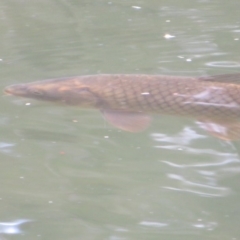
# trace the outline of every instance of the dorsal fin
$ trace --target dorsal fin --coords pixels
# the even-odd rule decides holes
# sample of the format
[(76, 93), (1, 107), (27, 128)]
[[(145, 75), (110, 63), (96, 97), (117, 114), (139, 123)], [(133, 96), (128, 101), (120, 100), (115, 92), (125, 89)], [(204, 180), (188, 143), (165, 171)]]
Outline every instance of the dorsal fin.
[(221, 75), (207, 76), (199, 77), (198, 80), (205, 81), (220, 82), (227, 83), (231, 83), (240, 84), (240, 73), (235, 73), (231, 74), (225, 74)]

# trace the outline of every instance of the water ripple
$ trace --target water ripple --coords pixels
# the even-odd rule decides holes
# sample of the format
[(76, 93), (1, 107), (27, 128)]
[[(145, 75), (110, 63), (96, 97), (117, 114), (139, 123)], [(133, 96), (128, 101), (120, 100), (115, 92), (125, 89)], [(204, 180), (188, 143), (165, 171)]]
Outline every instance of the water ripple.
[[(194, 194), (205, 197), (226, 197), (234, 191), (230, 187), (221, 185), (220, 181), (223, 177), (230, 176), (240, 173), (239, 158), (237, 150), (233, 144), (229, 142), (215, 141), (214, 144), (207, 142), (215, 140), (199, 134), (195, 130), (188, 126), (177, 134), (171, 136), (162, 134), (155, 133), (151, 135), (154, 141), (161, 143), (154, 145), (154, 148), (167, 153), (163, 158), (158, 161), (168, 167), (166, 175), (169, 180), (162, 188), (174, 191), (185, 192)], [(222, 146), (218, 146), (219, 143)]]
[(176, 191), (177, 191), (193, 193), (207, 197), (218, 197), (227, 196), (230, 192), (230, 190), (228, 188), (224, 187), (219, 187), (207, 185), (190, 181), (186, 179), (182, 176), (174, 174), (168, 174), (168, 177), (172, 179), (177, 180), (181, 186), (177, 187), (166, 186), (162, 188), (173, 190)]
[(221, 67), (232, 68), (238, 68), (240, 67), (240, 63), (239, 62), (231, 61), (216, 61), (212, 62), (208, 62), (204, 65), (212, 67), (216, 67), (223, 68)]
[(0, 233), (7, 234), (18, 234), (22, 233), (22, 229), (21, 231), (20, 226), (24, 224), (25, 223), (30, 222), (33, 220), (25, 219), (20, 219), (10, 222), (0, 222)]

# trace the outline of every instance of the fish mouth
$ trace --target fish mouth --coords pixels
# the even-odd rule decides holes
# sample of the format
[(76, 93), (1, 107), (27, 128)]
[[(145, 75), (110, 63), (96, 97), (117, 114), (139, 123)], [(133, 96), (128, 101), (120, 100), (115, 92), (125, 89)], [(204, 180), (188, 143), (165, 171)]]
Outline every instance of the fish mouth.
[(12, 95), (12, 91), (13, 93), (12, 88), (12, 87), (9, 86), (4, 89), (4, 93), (6, 93), (8, 95)]
[(4, 90), (4, 94), (5, 92), (8, 96), (9, 95), (24, 96), (26, 93), (26, 87), (25, 89), (24, 85), (9, 85), (11, 86), (7, 86)]

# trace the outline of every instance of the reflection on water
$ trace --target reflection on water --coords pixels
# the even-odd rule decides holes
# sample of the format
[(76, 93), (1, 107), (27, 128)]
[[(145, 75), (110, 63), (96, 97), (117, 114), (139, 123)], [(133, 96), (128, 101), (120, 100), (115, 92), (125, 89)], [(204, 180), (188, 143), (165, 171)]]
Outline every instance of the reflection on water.
[(211, 67), (215, 67), (224, 68), (222, 67), (231, 68), (238, 68), (240, 67), (240, 63), (239, 62), (227, 61), (216, 61), (214, 62), (207, 62), (206, 65)]
[(11, 153), (12, 152), (12, 148), (16, 145), (14, 143), (0, 142), (0, 152), (5, 153)]
[[(167, 136), (163, 134), (151, 134), (153, 140), (160, 143), (154, 146), (156, 148), (170, 150), (173, 155), (175, 151), (179, 159), (184, 156), (191, 160), (191, 162), (186, 164), (180, 163), (178, 159), (174, 158), (171, 160), (162, 160), (161, 162), (166, 164), (170, 168), (166, 176), (173, 181), (170, 181), (171, 185), (162, 187), (174, 191), (187, 192), (206, 197), (225, 197), (231, 193), (231, 189), (220, 185), (219, 181), (222, 175), (227, 172), (240, 173), (239, 160), (239, 155), (235, 152), (231, 153), (228, 148), (226, 152), (212, 149), (212, 147), (201, 148), (194, 146), (198, 141), (200, 143), (205, 137), (196, 133), (194, 130), (189, 127), (185, 127), (181, 132), (173, 136)], [(226, 142), (227, 147), (234, 148), (233, 144)]]
[(0, 234), (10, 234), (8, 235), (15, 234), (20, 234), (24, 232), (19, 228), (25, 223), (30, 222), (33, 220), (25, 219), (17, 219), (19, 220), (15, 220), (11, 222), (0, 222)]
[(177, 231), (181, 231), (184, 229), (204, 229), (210, 231), (214, 230), (217, 227), (218, 223), (216, 222), (209, 222), (205, 220), (201, 219), (199, 219), (195, 222), (185, 222), (175, 221), (171, 223), (152, 222), (147, 221), (143, 221), (139, 223), (141, 225), (147, 227), (160, 228), (158, 229), (163, 228), (160, 230), (164, 232), (168, 231), (170, 232), (174, 230), (175, 233), (177, 233)]
[(170, 224), (166, 223), (154, 222), (147, 221), (143, 221), (139, 223), (141, 225), (146, 226), (150, 227), (148, 226), (153, 227), (166, 227)]
[(201, 195), (203, 196), (222, 197), (227, 195), (229, 191), (229, 189), (222, 187), (216, 187), (208, 185), (205, 185), (201, 183), (197, 183), (192, 181), (190, 181), (184, 178), (183, 176), (175, 174), (168, 174), (168, 176), (170, 179), (174, 179), (179, 182), (177, 183), (178, 187), (174, 187), (168, 186), (162, 187), (164, 188), (176, 191), (188, 192)]

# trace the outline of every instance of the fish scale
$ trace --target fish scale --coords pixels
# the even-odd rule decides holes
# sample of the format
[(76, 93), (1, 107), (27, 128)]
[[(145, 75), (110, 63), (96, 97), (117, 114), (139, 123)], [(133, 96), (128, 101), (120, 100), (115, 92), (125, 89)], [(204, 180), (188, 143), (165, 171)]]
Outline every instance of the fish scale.
[[(106, 119), (114, 125), (124, 130), (131, 131), (143, 130), (150, 120), (147, 114), (167, 114), (194, 117), (202, 122), (204, 128), (214, 135), (223, 139), (235, 139), (240, 137), (240, 74), (234, 74), (204, 77), (192, 77), (153, 75), (109, 74), (82, 76), (47, 80), (23, 84), (19, 84), (10, 86), (5, 89), (6, 93), (18, 96), (68, 104), (81, 107), (96, 108), (100, 109), (104, 115)], [(223, 132), (215, 130), (214, 124), (224, 129)]]
[[(173, 78), (169, 77), (155, 76), (144, 78), (144, 76), (138, 75), (129, 76), (127, 75), (123, 75), (124, 81), (122, 81), (120, 76), (116, 78), (109, 76), (103, 76), (103, 80), (101, 84), (105, 85), (103, 81), (113, 81), (114, 83), (109, 88), (103, 89), (99, 85), (100, 91), (97, 90), (98, 97), (103, 98), (107, 104), (106, 105), (112, 109), (118, 109), (122, 98), (123, 92), (125, 92), (125, 101), (130, 104), (120, 109), (126, 110), (147, 111), (149, 112), (157, 110), (158, 113), (162, 113), (188, 115), (199, 115), (199, 112), (205, 112), (212, 116), (211, 111), (216, 110), (211, 105), (218, 102), (218, 98), (222, 98), (221, 102), (224, 101), (224, 97), (218, 91), (211, 90), (211, 95), (206, 99), (200, 99), (207, 105), (203, 106), (198, 105), (199, 100), (194, 99), (194, 96), (209, 88), (216, 87), (216, 86), (224, 90), (227, 88), (234, 88), (236, 84), (234, 86), (230, 86), (226, 83), (213, 83), (205, 81), (196, 81), (196, 79), (190, 78), (178, 79), (174, 77)], [(240, 116), (240, 112), (236, 113), (236, 111), (230, 107), (221, 106), (227, 113), (235, 117), (235, 115)], [(230, 100), (225, 102), (226, 105), (235, 100), (229, 98), (229, 96), (224, 96)], [(142, 95), (143, 92), (149, 92), (149, 95)], [(217, 113), (221, 115), (221, 111), (217, 109)], [(145, 108), (147, 102), (148, 109)], [(128, 78), (128, 82), (126, 81), (126, 77)], [(222, 118), (226, 116), (218, 116)], [(105, 96), (105, 91), (108, 94)], [(239, 94), (239, 87), (238, 92)], [(181, 95), (183, 96), (176, 96)]]
[[(206, 99), (200, 100), (206, 103), (206, 105), (201, 107), (196, 103), (200, 101), (193, 98), (194, 96), (208, 88), (211, 88), (213, 84), (210, 82), (206, 82), (196, 81), (192, 78), (178, 80), (175, 78), (166, 78), (162, 81), (160, 76), (155, 76), (151, 79), (142, 77), (139, 80), (139, 75), (130, 77), (126, 90), (126, 80), (121, 82), (121, 78), (117, 78), (103, 79), (115, 82), (115, 84), (109, 87), (111, 88), (101, 89), (102, 92), (96, 91), (99, 97), (104, 99), (107, 107), (114, 109), (118, 109), (121, 101), (123, 101), (123, 94), (128, 105), (124, 105), (121, 109), (126, 110), (147, 111), (149, 112), (157, 110), (158, 113), (179, 114), (184, 115), (199, 115), (199, 112), (205, 112), (212, 116), (211, 111), (216, 110), (211, 105), (217, 102), (217, 98), (223, 98), (227, 105), (231, 102), (228, 95), (226, 101), (216, 90), (215, 94), (213, 89), (211, 92), (211, 96)], [(231, 109), (231, 107), (222, 107), (230, 114), (234, 116), (236, 115), (235, 109)], [(229, 86), (224, 83), (214, 83), (214, 85), (224, 89)], [(144, 92), (149, 92), (149, 95), (143, 95)], [(217, 109), (217, 113), (221, 115), (221, 111)], [(239, 111), (237, 115), (240, 116)], [(148, 84), (145, 84), (147, 80)], [(145, 109), (147, 105), (148, 109)], [(223, 115), (218, 117), (224, 117)]]

